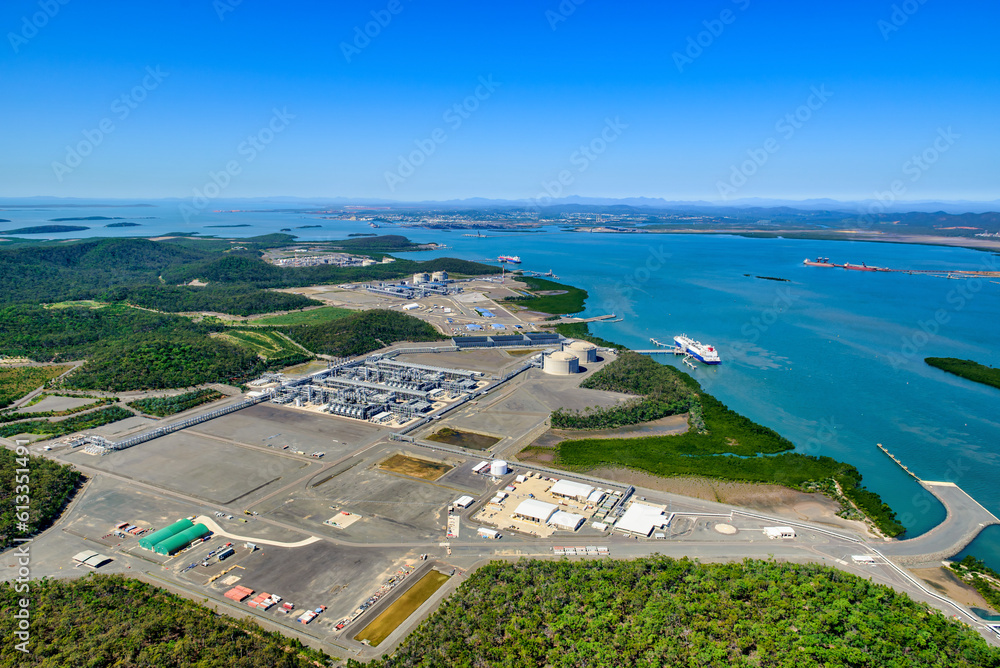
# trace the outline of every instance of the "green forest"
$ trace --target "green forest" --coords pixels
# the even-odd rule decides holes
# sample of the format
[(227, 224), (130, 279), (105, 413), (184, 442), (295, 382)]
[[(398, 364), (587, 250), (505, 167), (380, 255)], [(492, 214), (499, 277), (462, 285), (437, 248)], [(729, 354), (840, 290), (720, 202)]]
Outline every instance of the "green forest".
[(0, 630), (5, 640), (0, 647), (0, 666), (53, 667), (114, 666), (118, 668), (217, 668), (306, 668), (331, 665), (331, 656), (303, 646), (301, 642), (264, 629), (252, 621), (219, 615), (210, 609), (145, 583), (118, 575), (108, 576), (93, 574), (78, 580), (36, 580), (31, 583), (31, 634), (26, 655), (15, 649), (14, 632), (16, 621), (13, 615), (23, 594), (16, 592), (12, 583), (0, 583)]
[(121, 302), (168, 313), (205, 311), (244, 316), (300, 309), (323, 304), (321, 302), (298, 295), (261, 289), (251, 286), (236, 284), (210, 285), (204, 287), (148, 285), (144, 286), (119, 286), (99, 296), (101, 300), (109, 302)]
[(362, 355), (399, 341), (435, 341), (447, 338), (423, 320), (399, 312), (382, 309), (373, 309), (352, 314), (325, 324), (300, 326), (285, 329), (284, 333), (301, 345), (315, 353), (341, 357)]
[[(584, 309), (584, 303), (588, 296), (587, 291), (580, 288), (562, 284), (542, 278), (518, 276), (517, 280), (524, 283), (532, 296), (507, 297), (504, 301), (516, 303), (526, 309), (551, 314), (570, 314), (579, 312)], [(538, 292), (557, 292), (562, 294), (537, 295)]]
[(38, 367), (34, 366), (0, 367), (0, 409), (8, 406), (18, 399), (43, 386), (48, 381), (59, 376), (70, 368), (68, 365)]
[(695, 393), (682, 376), (674, 368), (659, 364), (648, 357), (637, 353), (622, 351), (614, 362), (607, 365), (581, 383), (581, 387), (619, 393), (642, 395), (642, 398), (615, 406), (577, 411), (558, 409), (551, 414), (551, 423), (554, 428), (595, 429), (612, 428), (640, 423), (687, 412), (696, 400)]
[(0, 425), (0, 437), (9, 437), (24, 433), (44, 435), (48, 438), (58, 438), (79, 431), (91, 429), (131, 417), (133, 413), (120, 406), (109, 407), (56, 421), (51, 421), (42, 419), (8, 423)]
[[(403, 260), (366, 267), (338, 267), (330, 265), (291, 268), (277, 267), (260, 258), (264, 249), (293, 244), (294, 236), (278, 234), (239, 240), (238, 246), (232, 241), (224, 240), (180, 238), (162, 241), (132, 238), (87, 240), (72, 243), (19, 245), (0, 249), (0, 284), (6, 287), (0, 294), (0, 304), (56, 302), (99, 298), (110, 290), (121, 287), (177, 286), (198, 279), (209, 283), (213, 291), (221, 289), (214, 284), (228, 284), (259, 289), (401, 278), (417, 271), (431, 272), (441, 270), (456, 274), (475, 275), (496, 273), (497, 269), (489, 265), (450, 258), (439, 258), (422, 262)], [(389, 236), (337, 241), (330, 246), (361, 254), (377, 248), (381, 250), (402, 249), (402, 237)], [(182, 301), (180, 292), (160, 298), (140, 289), (141, 298), (167, 304)], [(208, 291), (216, 305), (238, 302), (232, 293)]]
[(222, 393), (211, 389), (202, 389), (178, 395), (163, 397), (149, 397), (130, 402), (128, 406), (145, 414), (160, 417), (164, 417), (188, 410), (197, 406), (217, 400), (223, 397)]
[(929, 365), (969, 380), (994, 387), (1000, 389), (1000, 369), (990, 367), (968, 360), (953, 358), (927, 357), (924, 361)]
[(553, 411), (551, 419), (553, 427), (595, 429), (633, 424), (648, 416), (652, 419), (689, 410), (690, 429), (683, 434), (632, 438), (584, 438), (562, 441), (557, 447), (558, 464), (578, 470), (586, 470), (604, 466), (620, 466), (649, 472), (661, 476), (692, 475), (751, 482), (774, 483), (798, 489), (826, 488), (821, 482), (833, 479), (839, 483), (845, 497), (858, 506), (885, 535), (898, 536), (905, 530), (890, 507), (875, 493), (861, 486), (862, 475), (855, 467), (825, 456), (813, 456), (792, 452), (794, 444), (776, 432), (733, 411), (702, 389), (691, 376), (643, 355), (622, 351), (616, 359), (582, 383), (581, 387), (639, 395), (642, 399), (614, 407), (581, 412), (561, 410)]
[[(49, 527), (58, 517), (73, 495), (82, 477), (78, 471), (45, 458), (31, 455), (19, 455), (13, 450), (0, 447), (0, 551), (12, 547), (14, 538), (21, 538), (34, 535)], [(17, 530), (18, 516), (18, 505), (28, 505), (27, 532)], [(16, 470), (25, 468), (29, 469), (27, 475)], [(5, 639), (11, 635), (5, 633)]]
[(522, 666), (611, 667), (711, 666), (721, 668), (850, 668), (994, 668), (1000, 665), (1000, 653), (974, 631), (888, 587), (828, 567), (755, 560), (707, 565), (692, 560), (651, 557), (627, 561), (615, 560), (493, 562), (474, 572), (429, 619), (422, 623), (391, 656), (366, 664), (370, 668), (465, 666), (518, 667)]

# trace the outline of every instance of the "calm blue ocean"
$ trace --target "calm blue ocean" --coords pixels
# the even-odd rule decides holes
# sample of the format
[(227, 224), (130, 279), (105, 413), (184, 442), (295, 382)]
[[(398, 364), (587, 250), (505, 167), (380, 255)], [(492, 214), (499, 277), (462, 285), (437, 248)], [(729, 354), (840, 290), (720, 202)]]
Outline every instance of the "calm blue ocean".
[[(444, 255), (479, 261), (502, 253), (521, 256), (524, 269), (555, 272), (562, 281), (585, 288), (591, 295), (585, 315), (618, 314), (624, 322), (591, 325), (593, 333), (636, 348), (648, 348), (650, 336), (665, 340), (681, 332), (717, 346), (725, 363), (716, 368), (701, 367), (692, 373), (706, 389), (734, 409), (790, 438), (802, 452), (832, 456), (857, 466), (867, 484), (898, 511), (911, 536), (927, 531), (944, 518), (943, 508), (874, 446), (882, 442), (923, 479), (954, 481), (995, 514), (1000, 514), (1000, 392), (943, 373), (924, 364), (924, 356), (959, 356), (995, 366), (1000, 364), (997, 327), (1000, 322), (1000, 285), (987, 279), (953, 280), (918, 275), (856, 272), (802, 266), (803, 259), (826, 255), (834, 261), (913, 269), (983, 269), (996, 256), (978, 251), (932, 246), (689, 235), (619, 235), (572, 233), (553, 228), (531, 233), (490, 232), (487, 239), (468, 238), (457, 232), (383, 226), (377, 233), (399, 233), (416, 241), (448, 244), (448, 250), (400, 255), (421, 260)], [(344, 238), (350, 232), (375, 232), (362, 222), (317, 220), (316, 216), (274, 213), (204, 213), (185, 224), (176, 210), (158, 207), (138, 209), (57, 209), (0, 211), (0, 217), (13, 220), (0, 230), (47, 223), (51, 218), (95, 215), (120, 216), (143, 225), (135, 228), (105, 228), (106, 221), (91, 224), (91, 230), (56, 236), (151, 236), (173, 231), (248, 237), (289, 228), (303, 240)], [(1000, 527), (986, 532), (968, 549), (1000, 570)], [(214, 228), (208, 226), (250, 224), (250, 228)], [(319, 223), (319, 229), (294, 229)], [(127, 216), (156, 216), (147, 221)], [(779, 282), (756, 276), (788, 279)]]

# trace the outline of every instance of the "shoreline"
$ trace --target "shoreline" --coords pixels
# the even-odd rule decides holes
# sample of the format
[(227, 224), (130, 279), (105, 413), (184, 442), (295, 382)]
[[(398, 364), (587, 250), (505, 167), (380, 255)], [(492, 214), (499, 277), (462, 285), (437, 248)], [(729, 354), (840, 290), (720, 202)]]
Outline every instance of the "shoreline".
[(717, 228), (705, 229), (649, 229), (637, 228), (637, 231), (621, 232), (606, 230), (596, 231), (590, 228), (578, 227), (570, 231), (579, 233), (628, 235), (643, 234), (740, 236), (747, 238), (773, 238), (820, 241), (861, 241), (907, 245), (919, 245), (960, 248), (988, 252), (1000, 252), (1000, 239), (994, 240), (987, 239), (979, 240), (961, 237), (936, 236), (912, 234), (900, 234), (888, 235), (850, 231), (817, 231), (799, 229), (777, 230), (764, 230), (749, 228), (721, 229)]

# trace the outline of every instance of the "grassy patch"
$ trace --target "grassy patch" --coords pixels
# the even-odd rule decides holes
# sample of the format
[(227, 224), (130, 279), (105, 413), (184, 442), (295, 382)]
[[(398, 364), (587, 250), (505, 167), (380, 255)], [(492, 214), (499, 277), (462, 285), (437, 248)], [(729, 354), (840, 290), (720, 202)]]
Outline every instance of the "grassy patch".
[(355, 636), (355, 640), (367, 640), (372, 647), (377, 646), (383, 641), (401, 624), (441, 587), (451, 577), (435, 570), (431, 570), (392, 603), (359, 633)]
[(300, 356), (303, 352), (285, 336), (278, 332), (269, 331), (233, 330), (228, 331), (220, 336), (248, 349), (268, 360)]
[(966, 379), (1000, 389), (1000, 369), (989, 367), (972, 361), (955, 358), (949, 358), (927, 357), (924, 361), (929, 365)]
[[(570, 314), (582, 311), (588, 294), (584, 289), (558, 283), (544, 279), (531, 277), (520, 277), (516, 280), (526, 283), (528, 292), (533, 295), (529, 297), (522, 296), (509, 298), (502, 301), (509, 303), (515, 303), (527, 309), (544, 313), (555, 314)], [(538, 295), (539, 292), (557, 292), (561, 294)]]
[(67, 364), (58, 366), (26, 367), (0, 367), (0, 408), (6, 407), (18, 399), (42, 386), (48, 381), (66, 372), (70, 368)]
[(421, 479), (431, 481), (439, 479), (454, 467), (444, 463), (427, 460), (400, 454), (396, 454), (380, 463), (379, 467), (385, 470)]
[(426, 440), (443, 443), (476, 450), (485, 450), (499, 442), (499, 438), (477, 433), (453, 429), (445, 427), (433, 434), (426, 437)]
[(285, 327), (303, 325), (314, 325), (328, 323), (351, 315), (357, 312), (349, 309), (328, 306), (319, 308), (260, 318), (252, 320), (247, 324)]

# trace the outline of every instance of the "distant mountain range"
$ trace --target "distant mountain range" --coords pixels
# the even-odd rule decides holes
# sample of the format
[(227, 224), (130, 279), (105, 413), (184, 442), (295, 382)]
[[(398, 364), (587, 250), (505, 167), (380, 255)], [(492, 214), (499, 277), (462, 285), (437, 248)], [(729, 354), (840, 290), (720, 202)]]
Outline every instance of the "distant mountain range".
[[(537, 203), (530, 199), (496, 199), (475, 197), (462, 199), (414, 201), (410, 202), (377, 198), (321, 197), (310, 198), (276, 196), (270, 197), (213, 200), (210, 209), (278, 208), (339, 208), (347, 206), (383, 206), (398, 209), (454, 209), (532, 207), (540, 205), (545, 209), (584, 210), (591, 207), (604, 208), (613, 207), (621, 210), (636, 209), (648, 212), (663, 211), (720, 214), (736, 211), (767, 210), (840, 212), (851, 214), (874, 212), (942, 212), (951, 214), (1000, 212), (1000, 198), (991, 201), (947, 200), (922, 200), (889, 202), (882, 209), (874, 199), (844, 201), (826, 198), (797, 200), (762, 198), (744, 198), (721, 202), (702, 200), (670, 200), (646, 197), (613, 198), (572, 196)], [(101, 199), (41, 197), (0, 198), (0, 209), (127, 207), (173, 206), (187, 200), (183, 198), (146, 199)]]

